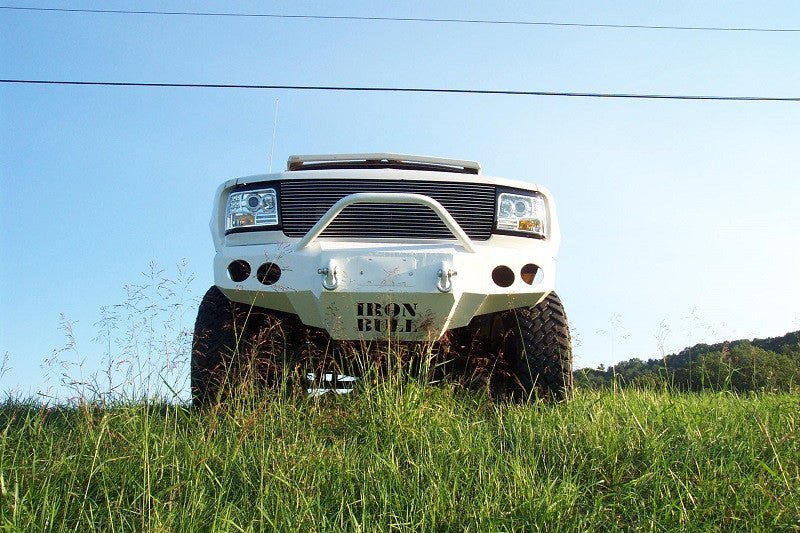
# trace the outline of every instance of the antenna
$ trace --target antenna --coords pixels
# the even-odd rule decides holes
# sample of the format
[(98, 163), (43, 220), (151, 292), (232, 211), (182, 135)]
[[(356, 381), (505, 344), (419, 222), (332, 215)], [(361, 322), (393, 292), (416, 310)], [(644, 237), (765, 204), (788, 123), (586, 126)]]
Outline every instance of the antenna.
[(271, 173), (272, 169), (272, 165), (276, 138), (277, 120), (278, 110), (278, 103), (279, 101), (277, 97), (275, 100), (274, 109), (273, 127), (271, 148), (270, 152), (268, 169), (268, 173)]

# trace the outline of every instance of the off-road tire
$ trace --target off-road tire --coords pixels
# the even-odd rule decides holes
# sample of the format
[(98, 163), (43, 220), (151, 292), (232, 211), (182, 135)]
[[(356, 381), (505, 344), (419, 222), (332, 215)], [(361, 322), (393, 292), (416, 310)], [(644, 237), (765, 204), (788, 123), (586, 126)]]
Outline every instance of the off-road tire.
[(494, 333), (501, 338), (502, 356), (506, 363), (510, 376), (500, 377), (500, 395), (520, 400), (526, 400), (534, 398), (560, 401), (571, 397), (573, 386), (571, 341), (567, 318), (560, 300), (556, 292), (551, 292), (544, 300), (535, 306), (513, 309), (502, 314), (498, 322), (499, 330)]
[(190, 376), (193, 407), (202, 407), (219, 402), (224, 402), (242, 390), (242, 386), (247, 384), (274, 385), (280, 381), (289, 337), (283, 329), (289, 327), (291, 321), (278, 313), (230, 301), (217, 287), (213, 285), (205, 294), (199, 307), (193, 335)]

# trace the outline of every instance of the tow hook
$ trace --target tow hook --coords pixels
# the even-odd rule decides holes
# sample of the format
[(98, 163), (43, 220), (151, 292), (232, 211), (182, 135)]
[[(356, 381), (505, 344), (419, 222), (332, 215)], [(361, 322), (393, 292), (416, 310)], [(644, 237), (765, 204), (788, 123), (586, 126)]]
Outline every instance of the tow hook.
[(317, 272), (324, 276), (322, 280), (322, 286), (327, 290), (334, 290), (338, 287), (337, 271), (336, 266), (332, 260), (330, 260), (327, 268), (319, 268)]
[(452, 282), (451, 278), (457, 275), (457, 272), (451, 269), (444, 263), (442, 265), (442, 269), (439, 270), (437, 274), (438, 278), (436, 286), (440, 292), (450, 292), (452, 288)]

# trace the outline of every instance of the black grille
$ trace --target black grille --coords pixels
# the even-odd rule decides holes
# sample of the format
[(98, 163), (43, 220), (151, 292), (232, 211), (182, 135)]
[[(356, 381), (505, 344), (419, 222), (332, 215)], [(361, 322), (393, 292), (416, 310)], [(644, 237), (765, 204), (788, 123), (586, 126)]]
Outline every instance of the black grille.
[[(495, 187), (491, 185), (472, 183), (332, 179), (285, 181), (281, 182), (280, 206), (284, 233), (291, 237), (303, 237), (336, 201), (352, 193), (365, 192), (393, 192), (422, 194), (438, 200), (471, 238), (477, 240), (486, 240), (490, 237), (494, 221)], [(405, 238), (454, 239), (451, 233), (432, 210), (425, 206), (402, 204), (355, 204), (346, 208), (322, 233), (322, 237), (367, 238)]]

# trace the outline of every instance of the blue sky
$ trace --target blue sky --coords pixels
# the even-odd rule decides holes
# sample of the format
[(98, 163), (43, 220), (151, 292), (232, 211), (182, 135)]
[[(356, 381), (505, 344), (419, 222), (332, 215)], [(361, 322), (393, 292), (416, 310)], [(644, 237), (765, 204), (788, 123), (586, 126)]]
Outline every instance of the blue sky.
[[(479, 160), (485, 173), (544, 184), (556, 195), (563, 234), (557, 283), (576, 337), (575, 366), (607, 365), (631, 357), (651, 358), (699, 342), (777, 335), (800, 328), (800, 213), (800, 104), (586, 99), (549, 97), (0, 85), (0, 355), (8, 353), (8, 369), (0, 378), (0, 390), (34, 391), (53, 386), (59, 376), (40, 365), (65, 342), (59, 316), (72, 321), (79, 350), (64, 355), (84, 361), (86, 372), (99, 367), (104, 348), (97, 341), (101, 308), (127, 300), (125, 284), (140, 284), (153, 261), (174, 278), (178, 262), (194, 273), (181, 323), (193, 323), (192, 302), (212, 284), (209, 220), (213, 190), (225, 179), (268, 170), (277, 108), (272, 170), (281, 170), (290, 154), (386, 151)], [(212, 83), (387, 86), (635, 93), (800, 96), (800, 33), (713, 32), (428, 23), (49, 13), (0, 10), (0, 78)], [(486, 19), (626, 24), (800, 28), (800, 9), (795, 2), (512, 2), (292, 2), (115, 2), (103, 3), (104, 8)], [(97, 8), (93, 2), (25, 2), (12, 5)]]

